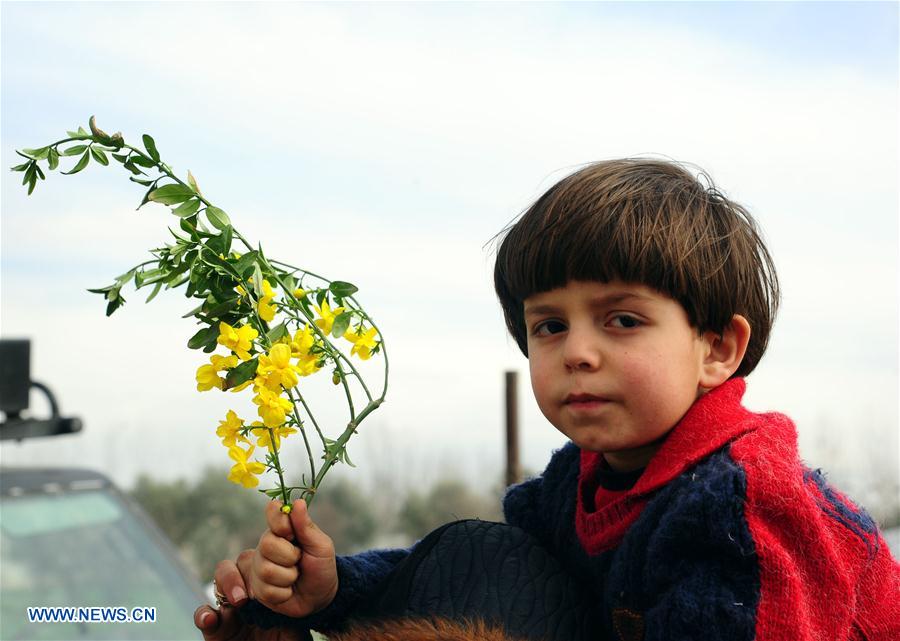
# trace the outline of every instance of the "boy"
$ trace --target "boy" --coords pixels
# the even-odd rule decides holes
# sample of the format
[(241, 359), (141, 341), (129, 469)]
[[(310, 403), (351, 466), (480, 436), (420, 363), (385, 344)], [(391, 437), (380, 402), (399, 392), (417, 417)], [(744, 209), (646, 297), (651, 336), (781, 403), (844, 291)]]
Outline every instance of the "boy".
[[(495, 263), (495, 285), (509, 330), (528, 359), (534, 395), (544, 416), (572, 441), (554, 454), (542, 476), (510, 488), (503, 502), (507, 522), (530, 533), (573, 574), (594, 588), (603, 623), (597, 639), (792, 639), (900, 639), (900, 572), (871, 518), (798, 461), (794, 426), (782, 414), (754, 414), (740, 405), (745, 382), (765, 351), (780, 296), (773, 263), (749, 213), (675, 163), (629, 159), (592, 164), (555, 184), (504, 234)], [(340, 623), (409, 552), (405, 550), (375, 551), (336, 560), (328, 537), (314, 526), (301, 502), (290, 516), (300, 547), (294, 548), (289, 521), (273, 504), (266, 510), (270, 528), (254, 552), (244, 554), (237, 565), (220, 565), (216, 581), (236, 603), (229, 589), (246, 584), (259, 602), (243, 612), (256, 623), (290, 625), (288, 617), (309, 617), (296, 624), (326, 628)]]

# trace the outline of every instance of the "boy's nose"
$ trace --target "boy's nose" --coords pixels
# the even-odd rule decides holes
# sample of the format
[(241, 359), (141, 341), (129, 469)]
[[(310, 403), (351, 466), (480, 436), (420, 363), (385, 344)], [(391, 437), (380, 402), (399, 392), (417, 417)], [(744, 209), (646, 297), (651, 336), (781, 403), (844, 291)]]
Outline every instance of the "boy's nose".
[(564, 362), (567, 369), (572, 371), (579, 370), (584, 370), (588, 371), (596, 369), (601, 365), (601, 356), (599, 346), (586, 332), (582, 332), (574, 331), (570, 328), (564, 348)]

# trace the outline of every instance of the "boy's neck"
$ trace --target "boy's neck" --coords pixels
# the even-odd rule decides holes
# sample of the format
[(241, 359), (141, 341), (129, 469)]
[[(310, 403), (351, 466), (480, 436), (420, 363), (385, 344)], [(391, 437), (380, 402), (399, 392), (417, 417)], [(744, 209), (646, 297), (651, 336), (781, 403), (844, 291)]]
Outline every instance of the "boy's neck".
[(668, 434), (667, 432), (663, 437), (643, 446), (619, 452), (607, 452), (601, 453), (604, 459), (611, 469), (617, 472), (629, 472), (645, 468), (656, 452), (661, 446)]

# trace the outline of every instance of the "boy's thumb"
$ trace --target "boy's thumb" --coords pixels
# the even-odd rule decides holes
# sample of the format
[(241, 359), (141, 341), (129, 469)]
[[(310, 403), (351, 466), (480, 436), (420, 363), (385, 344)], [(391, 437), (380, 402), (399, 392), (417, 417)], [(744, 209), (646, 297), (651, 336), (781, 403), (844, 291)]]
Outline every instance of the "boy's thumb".
[(321, 530), (315, 524), (310, 517), (307, 504), (304, 499), (296, 499), (292, 505), (292, 510), (289, 515), (296, 539), (296, 543), (301, 547), (304, 553), (317, 557), (328, 557), (334, 555), (333, 544), (330, 538)]

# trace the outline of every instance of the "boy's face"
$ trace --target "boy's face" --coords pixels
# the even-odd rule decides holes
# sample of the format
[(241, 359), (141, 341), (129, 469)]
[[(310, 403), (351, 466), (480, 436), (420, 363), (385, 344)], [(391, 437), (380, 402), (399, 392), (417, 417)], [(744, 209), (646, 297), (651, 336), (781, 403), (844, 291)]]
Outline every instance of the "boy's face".
[(614, 470), (631, 470), (645, 466), (660, 445), (661, 438), (674, 427), (701, 393), (700, 378), (709, 345), (688, 320), (685, 310), (674, 300), (646, 286), (619, 282), (570, 281), (566, 286), (529, 297), (523, 301), (532, 387), (541, 411), (552, 424), (582, 449), (600, 452)]

